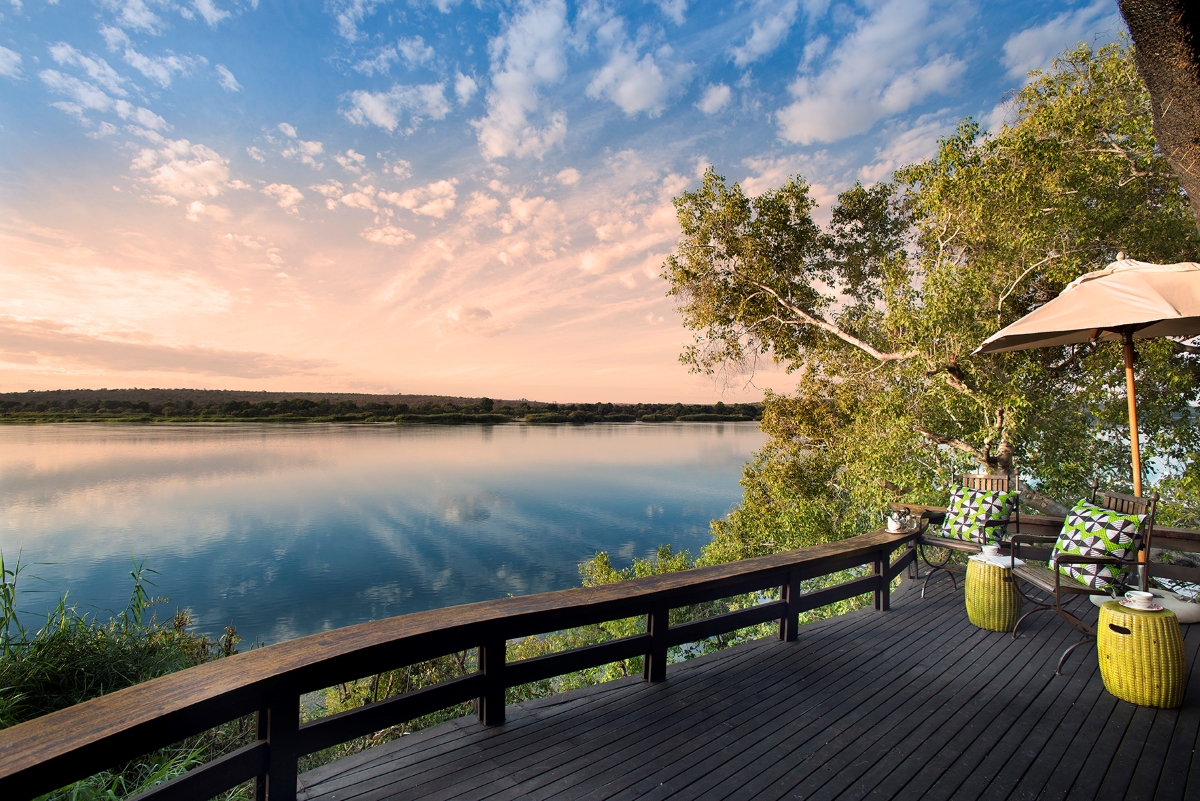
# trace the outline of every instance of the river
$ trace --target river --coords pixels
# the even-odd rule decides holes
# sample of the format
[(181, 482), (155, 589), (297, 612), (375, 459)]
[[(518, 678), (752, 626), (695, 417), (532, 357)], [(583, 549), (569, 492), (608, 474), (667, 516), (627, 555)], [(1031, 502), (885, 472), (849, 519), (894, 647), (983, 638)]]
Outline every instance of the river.
[(128, 574), (135, 558), (156, 572), (154, 593), (171, 599), (155, 607), (160, 618), (189, 607), (199, 630), (215, 634), (232, 622), (247, 641), (277, 642), (313, 632), (430, 608), (579, 586), (578, 564), (603, 550), (621, 567), (665, 543), (696, 553), (709, 540), (709, 521), (723, 516), (740, 500), (741, 466), (766, 439), (753, 422), (476, 427), (368, 425), (17, 425), (0, 427), (0, 548), (9, 567), (19, 551), (24, 565), (19, 600), (27, 627), (64, 592), (85, 611), (121, 610), (133, 586)]

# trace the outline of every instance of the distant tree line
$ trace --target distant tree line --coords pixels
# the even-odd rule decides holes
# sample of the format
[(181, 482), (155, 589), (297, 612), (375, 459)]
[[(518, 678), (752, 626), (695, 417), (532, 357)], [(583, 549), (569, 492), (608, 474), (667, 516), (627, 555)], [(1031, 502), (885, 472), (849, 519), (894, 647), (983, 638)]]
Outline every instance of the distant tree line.
[(440, 423), (444, 424), (499, 423), (522, 420), (532, 424), (619, 422), (718, 421), (758, 420), (761, 412), (760, 404), (617, 404), (609, 403), (579, 404), (538, 403), (529, 401), (497, 403), (488, 397), (456, 403), (428, 401), (417, 404), (305, 398), (198, 402), (190, 399), (167, 399), (161, 402), (127, 399), (83, 399), (65, 398), (0, 401), (0, 422), (228, 422), (235, 421)]

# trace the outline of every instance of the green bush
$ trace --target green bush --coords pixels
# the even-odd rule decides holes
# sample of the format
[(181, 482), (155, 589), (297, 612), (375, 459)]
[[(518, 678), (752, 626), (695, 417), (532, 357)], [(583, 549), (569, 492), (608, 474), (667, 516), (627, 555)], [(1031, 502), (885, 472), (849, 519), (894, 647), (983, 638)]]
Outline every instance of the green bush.
[(408, 424), (419, 423), (443, 425), (494, 424), (504, 424), (512, 421), (506, 415), (494, 413), (481, 413), (477, 414), (465, 413), (439, 413), (424, 415), (404, 414), (396, 417), (397, 424)]
[(569, 416), (565, 414), (552, 412), (540, 413), (526, 414), (524, 418), (525, 423), (533, 425), (544, 424), (553, 424), (570, 422)]

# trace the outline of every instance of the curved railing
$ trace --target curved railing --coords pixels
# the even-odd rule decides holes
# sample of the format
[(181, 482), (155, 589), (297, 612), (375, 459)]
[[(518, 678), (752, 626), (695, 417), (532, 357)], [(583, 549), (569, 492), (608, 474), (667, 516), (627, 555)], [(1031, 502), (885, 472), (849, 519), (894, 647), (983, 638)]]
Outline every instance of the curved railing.
[[(876, 609), (887, 610), (890, 583), (915, 557), (911, 535), (880, 531), (837, 542), (724, 564), (599, 586), (503, 599), (405, 615), (304, 637), (209, 663), (134, 686), (0, 731), (0, 798), (15, 799), (39, 795), (241, 717), (257, 712), (259, 734), (254, 742), (144, 793), (141, 798), (205, 799), (255, 778), (260, 799), (290, 801), (296, 797), (298, 760), (302, 756), (475, 698), (480, 720), (489, 725), (503, 722), (506, 688), (642, 655), (646, 681), (665, 680), (667, 648), (778, 619), (781, 639), (796, 639), (799, 613), (873, 591)], [(343, 682), (478, 647), (478, 672), (300, 725), (300, 695)], [(506, 662), (506, 640), (643, 615), (647, 617), (646, 633), (536, 658)], [(670, 609), (773, 588), (781, 590), (780, 600), (670, 627)], [(801, 582), (866, 564), (874, 565), (870, 575), (813, 592), (801, 593)], [(904, 553), (893, 562), (892, 553), (906, 545)]]

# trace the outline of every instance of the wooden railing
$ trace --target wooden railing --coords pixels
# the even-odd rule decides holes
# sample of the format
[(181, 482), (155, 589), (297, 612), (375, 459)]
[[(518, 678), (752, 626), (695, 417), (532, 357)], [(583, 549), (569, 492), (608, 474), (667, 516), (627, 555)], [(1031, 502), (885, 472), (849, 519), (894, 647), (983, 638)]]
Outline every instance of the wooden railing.
[[(911, 535), (879, 531), (834, 543), (735, 562), (606, 585), (504, 599), (406, 615), (308, 636), (216, 661), (140, 684), (0, 731), (0, 798), (13, 800), (42, 794), (238, 718), (257, 713), (256, 741), (146, 792), (140, 798), (205, 799), (253, 779), (258, 799), (290, 801), (296, 797), (298, 760), (304, 755), (473, 699), (482, 723), (503, 723), (506, 688), (638, 656), (644, 657), (644, 679), (652, 682), (665, 680), (667, 648), (777, 619), (780, 639), (796, 640), (799, 613), (871, 592), (877, 611), (889, 609), (890, 582), (916, 559)], [(304, 724), (300, 723), (300, 695), (340, 683), (478, 647), (478, 672)], [(541, 657), (507, 662), (507, 640), (637, 616), (646, 616), (646, 633)], [(671, 627), (670, 609), (772, 589), (779, 589), (781, 599)], [(869, 564), (872, 574), (816, 591), (801, 592), (801, 582)]]

